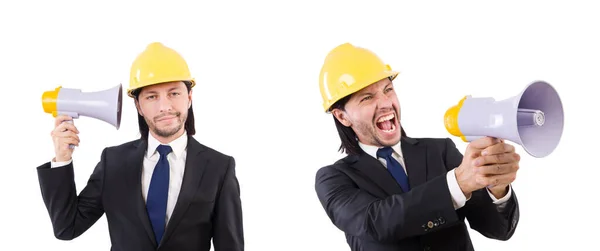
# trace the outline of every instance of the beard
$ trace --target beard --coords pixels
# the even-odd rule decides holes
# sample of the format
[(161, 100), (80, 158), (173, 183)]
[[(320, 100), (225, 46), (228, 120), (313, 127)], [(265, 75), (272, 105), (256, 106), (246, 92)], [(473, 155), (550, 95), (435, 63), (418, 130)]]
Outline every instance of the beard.
[(387, 144), (381, 140), (378, 136), (377, 129), (372, 124), (364, 123), (359, 123), (355, 128), (359, 133), (359, 134), (364, 136), (363, 140), (367, 141), (365, 143), (369, 145), (376, 145), (385, 147), (389, 146), (393, 146), (398, 143), (396, 142), (389, 144)]
[[(144, 118), (150, 130), (160, 137), (168, 138), (176, 134), (180, 131), (184, 124), (187, 118), (187, 114), (183, 114), (183, 115), (179, 112), (174, 112), (172, 113), (168, 113), (157, 116), (151, 121), (145, 117)], [(156, 122), (160, 119), (166, 116), (175, 116), (175, 120), (174, 125), (170, 125), (170, 127), (160, 128), (156, 127)]]

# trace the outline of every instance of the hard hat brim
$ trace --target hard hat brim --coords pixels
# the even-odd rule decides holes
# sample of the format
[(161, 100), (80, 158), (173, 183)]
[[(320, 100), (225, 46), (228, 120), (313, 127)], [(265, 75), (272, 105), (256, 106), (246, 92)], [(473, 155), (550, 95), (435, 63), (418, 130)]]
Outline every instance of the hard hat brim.
[(324, 102), (323, 105), (324, 111), (328, 114), (332, 112), (330, 111), (329, 111), (334, 104), (340, 100), (361, 90), (365, 88), (386, 78), (391, 78), (389, 79), (393, 81), (400, 73), (399, 71), (387, 70), (386, 71), (382, 71), (378, 76), (374, 78), (374, 81), (369, 81), (369, 82), (358, 85), (354, 85), (350, 87), (345, 95), (340, 95), (332, 99), (328, 102)]
[(182, 81), (183, 82), (189, 82), (191, 83), (190, 88), (193, 88), (196, 84), (195, 79), (193, 78), (189, 79), (183, 79), (185, 80), (177, 79), (168, 79), (156, 81), (156, 83), (151, 83), (140, 85), (139, 87), (127, 90), (127, 95), (132, 98), (136, 98), (135, 97), (133, 94), (134, 91), (142, 88), (154, 85), (162, 84), (172, 82)]

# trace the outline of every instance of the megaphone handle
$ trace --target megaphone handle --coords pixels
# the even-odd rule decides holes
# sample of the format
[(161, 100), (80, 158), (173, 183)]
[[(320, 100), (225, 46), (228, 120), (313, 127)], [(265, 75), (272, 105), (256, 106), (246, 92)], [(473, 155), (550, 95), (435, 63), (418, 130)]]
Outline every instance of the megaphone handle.
[(486, 136), (465, 136), (466, 143), (467, 142), (471, 142), (481, 138), (483, 138)]
[[(73, 119), (79, 118), (79, 114), (75, 112), (71, 112), (61, 111), (57, 113), (60, 115), (65, 115), (69, 116)], [(71, 120), (67, 120), (69, 121), (64, 121), (61, 123), (68, 123), (73, 124), (73, 121)], [(70, 149), (74, 149), (75, 147), (75, 145), (71, 144), (69, 146)]]
[(464, 139), (465, 137), (465, 142), (472, 142), (472, 141), (486, 137), (488, 136), (465, 136)]
[[(73, 121), (71, 120), (67, 120), (62, 122), (63, 123), (68, 123), (73, 124)], [(75, 145), (71, 144), (69, 144), (69, 148), (72, 149), (76, 148), (75, 147)]]

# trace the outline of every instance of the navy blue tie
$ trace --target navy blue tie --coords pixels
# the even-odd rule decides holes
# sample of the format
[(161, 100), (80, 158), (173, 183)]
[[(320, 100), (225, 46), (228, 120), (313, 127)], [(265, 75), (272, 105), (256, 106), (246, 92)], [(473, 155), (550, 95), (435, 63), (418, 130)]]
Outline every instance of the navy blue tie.
[(387, 170), (389, 171), (399, 184), (404, 192), (408, 192), (410, 190), (410, 186), (408, 180), (408, 178), (401, 164), (396, 160), (392, 157), (393, 149), (390, 147), (380, 148), (377, 152), (377, 156), (386, 160), (387, 166)]
[(167, 145), (160, 145), (156, 148), (160, 155), (159, 160), (153, 172), (147, 198), (147, 211), (153, 228), (157, 243), (160, 243), (166, 226), (166, 212), (168, 195), (169, 181), (169, 165), (167, 156), (173, 149)]

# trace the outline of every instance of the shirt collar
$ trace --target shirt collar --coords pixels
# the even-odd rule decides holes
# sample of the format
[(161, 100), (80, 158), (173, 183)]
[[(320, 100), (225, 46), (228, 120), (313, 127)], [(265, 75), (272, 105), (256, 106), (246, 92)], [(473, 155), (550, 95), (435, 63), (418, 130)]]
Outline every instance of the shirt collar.
[[(175, 158), (179, 158), (183, 153), (185, 150), (187, 146), (188, 136), (187, 138), (187, 133), (184, 129), (184, 133), (179, 137), (172, 141), (168, 144), (165, 144), (171, 146), (172, 150), (173, 155), (174, 153)], [(148, 147), (146, 152), (146, 156), (149, 158), (153, 156), (156, 152), (156, 148), (161, 144), (155, 137), (153, 137), (151, 133), (148, 133)]]
[[(378, 159), (377, 155), (377, 151), (381, 148), (380, 147), (369, 145), (363, 143), (359, 141), (358, 143), (361, 148), (368, 154), (376, 159)], [(402, 158), (401, 145), (401, 141), (400, 141), (396, 144), (397, 145), (391, 146), (395, 154), (400, 158)]]

